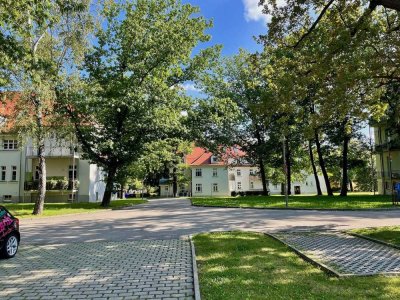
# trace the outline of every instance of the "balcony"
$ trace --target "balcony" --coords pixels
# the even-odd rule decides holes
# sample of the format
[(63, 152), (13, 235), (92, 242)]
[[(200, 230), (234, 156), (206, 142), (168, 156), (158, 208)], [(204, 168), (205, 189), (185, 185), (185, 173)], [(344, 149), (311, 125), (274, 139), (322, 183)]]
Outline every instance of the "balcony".
[(377, 176), (379, 179), (386, 178), (384, 179), (388, 179), (392, 178), (394, 180), (400, 180), (400, 170), (392, 170), (391, 173), (387, 171), (383, 172), (377, 172)]
[[(45, 147), (45, 157), (63, 157), (80, 158), (80, 154), (79, 153), (74, 151), (74, 147)], [(35, 147), (27, 147), (26, 150), (26, 156), (29, 158), (34, 158), (38, 157), (38, 149)]]
[[(70, 180), (58, 179), (59, 180), (51, 179), (47, 179), (46, 188), (47, 191), (76, 191), (79, 187), (79, 181), (77, 180), (73, 180), (75, 181)], [(33, 191), (38, 190), (39, 183), (37, 179), (32, 181), (26, 181), (24, 184), (24, 190), (27, 191)]]
[(400, 139), (394, 139), (392, 141), (380, 144), (376, 144), (374, 147), (374, 151), (377, 153), (379, 153), (385, 151), (391, 151), (400, 150)]

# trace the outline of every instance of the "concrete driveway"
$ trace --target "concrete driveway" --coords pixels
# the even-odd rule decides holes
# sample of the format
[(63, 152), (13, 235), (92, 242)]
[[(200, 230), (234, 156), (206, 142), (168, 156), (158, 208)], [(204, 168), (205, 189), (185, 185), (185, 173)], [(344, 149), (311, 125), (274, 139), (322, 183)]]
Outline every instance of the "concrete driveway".
[(152, 240), (178, 239), (184, 236), (201, 232), (238, 230), (257, 231), (300, 230), (333, 230), (374, 226), (400, 225), (400, 210), (364, 211), (316, 211), (294, 210), (269, 210), (226, 208), (212, 208), (194, 207), (190, 205), (190, 201), (185, 199), (159, 199), (127, 209), (57, 217), (34, 219), (21, 219), (22, 244), (47, 244), (81, 242), (110, 241)]

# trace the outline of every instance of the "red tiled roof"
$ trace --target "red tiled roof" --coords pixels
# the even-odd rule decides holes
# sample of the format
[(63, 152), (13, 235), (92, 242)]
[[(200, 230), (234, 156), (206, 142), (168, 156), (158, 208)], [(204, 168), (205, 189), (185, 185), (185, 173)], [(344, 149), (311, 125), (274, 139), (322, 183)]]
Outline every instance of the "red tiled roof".
[(225, 150), (225, 154), (223, 154), (221, 158), (219, 158), (217, 162), (212, 162), (211, 157), (212, 159), (213, 153), (204, 148), (199, 147), (195, 147), (191, 153), (186, 156), (186, 163), (192, 166), (209, 165), (220, 165), (218, 166), (228, 165), (228, 158), (240, 158), (246, 156), (246, 153), (240, 150), (236, 147), (231, 147)]

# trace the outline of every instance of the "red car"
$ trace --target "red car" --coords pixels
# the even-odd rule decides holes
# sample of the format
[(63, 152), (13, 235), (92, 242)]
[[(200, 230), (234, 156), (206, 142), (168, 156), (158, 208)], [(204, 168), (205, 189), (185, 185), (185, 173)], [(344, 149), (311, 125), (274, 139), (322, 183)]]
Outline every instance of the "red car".
[(20, 241), (19, 224), (19, 219), (15, 218), (4, 206), (0, 206), (0, 256), (4, 258), (11, 258), (15, 256), (18, 250), (19, 245)]

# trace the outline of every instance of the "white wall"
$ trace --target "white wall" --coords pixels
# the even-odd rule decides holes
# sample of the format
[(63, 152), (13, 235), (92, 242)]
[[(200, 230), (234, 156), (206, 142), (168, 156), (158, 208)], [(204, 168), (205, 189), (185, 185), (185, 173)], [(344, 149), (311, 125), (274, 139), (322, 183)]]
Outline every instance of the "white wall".
[(89, 202), (97, 202), (102, 201), (103, 196), (105, 191), (105, 187), (106, 185), (104, 181), (104, 175), (102, 171), (98, 166), (94, 164), (90, 164), (90, 173), (89, 192), (88, 190), (89, 198)]
[[(258, 175), (250, 175), (250, 171), (253, 170), (254, 174), (258, 173), (258, 168), (249, 166), (239, 166), (235, 167), (229, 168), (229, 176), (230, 182), (229, 180), (230, 191), (234, 191), (238, 192), (243, 191), (257, 191), (262, 190), (262, 183), (261, 179)], [(238, 183), (241, 183), (241, 189), (238, 188)], [(240, 177), (238, 174), (238, 170), (240, 170)], [(253, 189), (251, 186), (251, 182), (253, 182)]]
[[(17, 140), (17, 136), (13, 135), (4, 135), (0, 137), (0, 167), (5, 165), (6, 169), (6, 181), (0, 181), (0, 201), (4, 200), (4, 195), (12, 195), (11, 201), (15, 202), (20, 201), (23, 197), (23, 189), (25, 173), (25, 169), (24, 160), (22, 160), (22, 156), (23, 152), (19, 150), (3, 150), (3, 140)], [(12, 180), (12, 169), (13, 165), (17, 167), (17, 176), (15, 181)], [(0, 170), (1, 173), (1, 167)]]
[[(192, 166), (192, 197), (211, 196), (229, 196), (230, 194), (228, 175), (228, 168), (224, 166)], [(202, 192), (196, 192), (196, 184), (202, 184)], [(202, 169), (202, 176), (197, 178), (196, 174), (196, 169)], [(218, 185), (218, 192), (213, 192), (213, 187), (214, 183)], [(214, 167), (217, 171), (217, 176), (213, 176), (213, 171)]]

